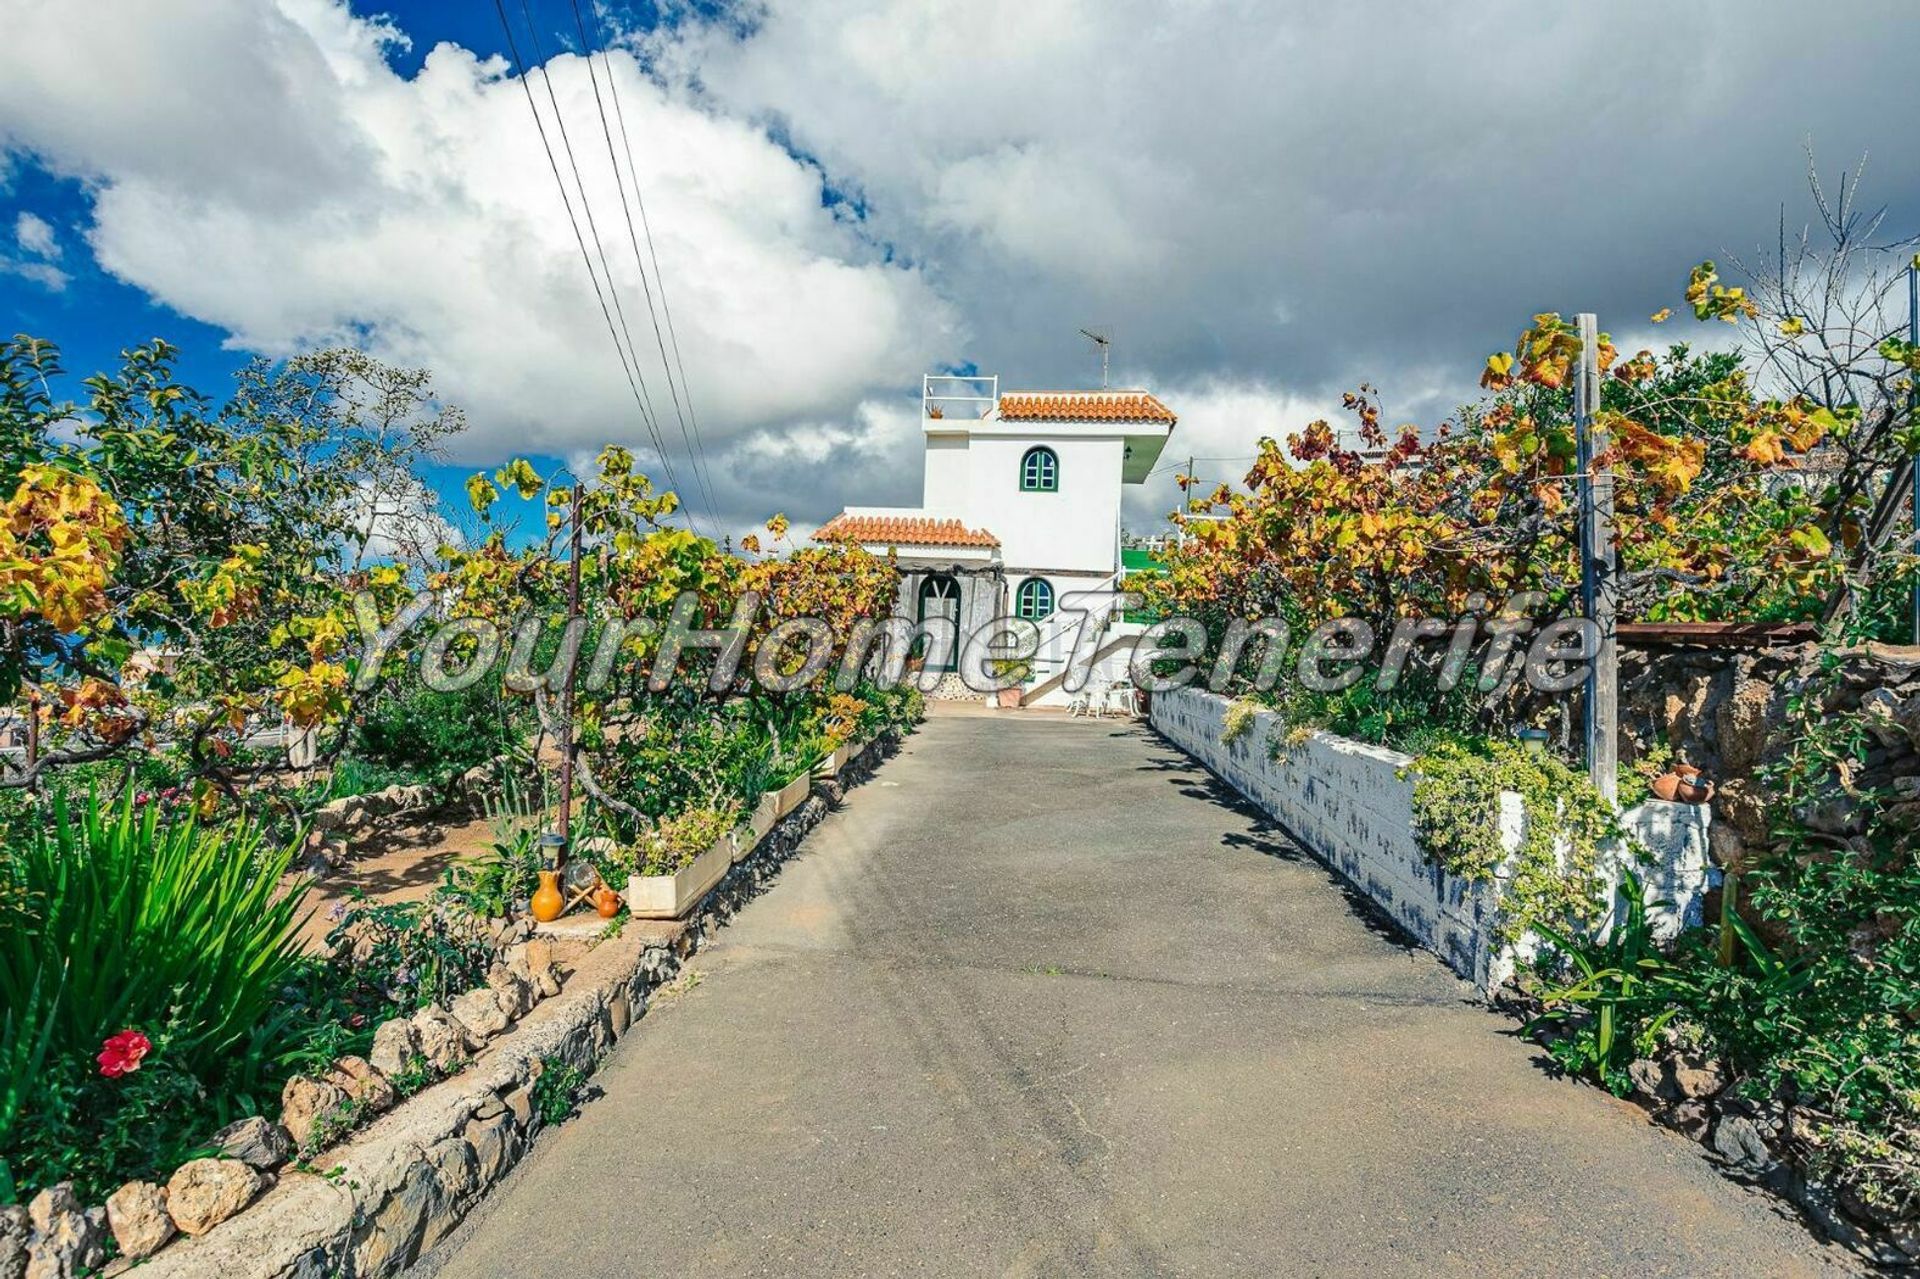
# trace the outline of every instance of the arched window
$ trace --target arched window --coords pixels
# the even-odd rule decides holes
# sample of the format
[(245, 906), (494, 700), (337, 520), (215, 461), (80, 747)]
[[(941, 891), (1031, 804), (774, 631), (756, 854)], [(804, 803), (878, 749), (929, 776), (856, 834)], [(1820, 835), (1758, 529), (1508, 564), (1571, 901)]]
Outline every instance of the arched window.
[(1020, 475), (1020, 489), (1024, 492), (1056, 492), (1058, 488), (1058, 476), (1059, 468), (1056, 454), (1047, 447), (1035, 447), (1026, 452), (1022, 461)]
[(930, 668), (937, 670), (957, 669), (958, 629), (960, 618), (960, 588), (955, 578), (944, 574), (930, 574), (921, 582), (918, 594), (918, 620), (924, 631), (914, 639), (913, 655), (925, 658)]
[(1015, 595), (1016, 617), (1034, 621), (1046, 619), (1054, 610), (1054, 593), (1050, 583), (1040, 578), (1029, 578), (1022, 582)]

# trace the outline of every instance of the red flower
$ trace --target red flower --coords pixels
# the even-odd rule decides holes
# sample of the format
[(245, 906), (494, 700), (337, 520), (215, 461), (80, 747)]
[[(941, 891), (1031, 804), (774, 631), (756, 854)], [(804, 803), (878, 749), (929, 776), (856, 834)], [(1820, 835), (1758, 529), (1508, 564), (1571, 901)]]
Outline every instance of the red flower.
[(106, 1039), (97, 1057), (101, 1076), (114, 1078), (139, 1070), (141, 1061), (152, 1048), (150, 1040), (138, 1030), (127, 1029)]

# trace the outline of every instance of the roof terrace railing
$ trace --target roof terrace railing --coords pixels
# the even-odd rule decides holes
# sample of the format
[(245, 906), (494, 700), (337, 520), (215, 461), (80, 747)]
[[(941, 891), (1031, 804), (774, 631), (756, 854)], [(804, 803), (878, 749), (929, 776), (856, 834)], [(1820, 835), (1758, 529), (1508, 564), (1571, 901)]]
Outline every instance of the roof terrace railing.
[(929, 374), (923, 377), (923, 419), (978, 419), (987, 417), (999, 403), (998, 376), (935, 375)]

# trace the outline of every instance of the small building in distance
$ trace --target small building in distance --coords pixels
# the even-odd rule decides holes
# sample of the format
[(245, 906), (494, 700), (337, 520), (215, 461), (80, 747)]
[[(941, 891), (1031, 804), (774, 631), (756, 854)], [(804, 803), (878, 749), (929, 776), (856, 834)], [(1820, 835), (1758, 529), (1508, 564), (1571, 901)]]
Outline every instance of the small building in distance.
[[(881, 556), (893, 551), (903, 574), (898, 613), (913, 620), (949, 619), (963, 636), (1001, 616), (1029, 619), (1041, 627), (1041, 648), (1026, 686), (1038, 701), (1065, 700), (1058, 686), (1078, 618), (1056, 616), (1079, 593), (1109, 593), (1122, 573), (1121, 514), (1124, 486), (1142, 483), (1154, 470), (1178, 420), (1173, 411), (1147, 390), (1000, 391), (998, 377), (928, 375), (923, 381), (923, 503), (917, 508), (848, 507), (816, 531), (816, 541), (858, 544)], [(959, 649), (927, 657), (953, 678), (942, 679), (935, 695), (979, 696), (958, 677)]]

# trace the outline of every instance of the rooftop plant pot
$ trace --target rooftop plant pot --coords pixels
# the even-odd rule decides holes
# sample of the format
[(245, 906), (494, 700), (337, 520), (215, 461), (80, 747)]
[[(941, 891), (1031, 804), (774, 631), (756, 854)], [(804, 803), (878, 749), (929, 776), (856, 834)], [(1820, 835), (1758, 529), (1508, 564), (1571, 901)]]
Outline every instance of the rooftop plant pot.
[(720, 839), (688, 865), (671, 875), (633, 875), (629, 877), (626, 897), (629, 913), (636, 919), (679, 919), (689, 913), (700, 900), (727, 872), (732, 864), (736, 839), (731, 833)]
[(776, 819), (785, 816), (805, 802), (811, 791), (811, 776), (804, 773), (776, 792)]

